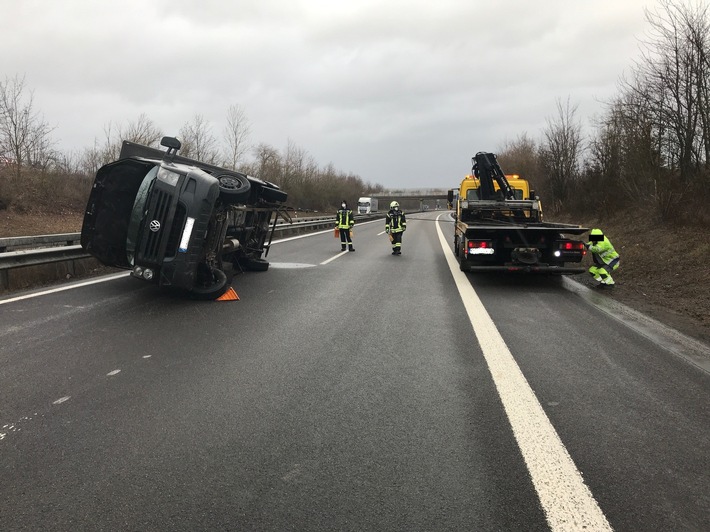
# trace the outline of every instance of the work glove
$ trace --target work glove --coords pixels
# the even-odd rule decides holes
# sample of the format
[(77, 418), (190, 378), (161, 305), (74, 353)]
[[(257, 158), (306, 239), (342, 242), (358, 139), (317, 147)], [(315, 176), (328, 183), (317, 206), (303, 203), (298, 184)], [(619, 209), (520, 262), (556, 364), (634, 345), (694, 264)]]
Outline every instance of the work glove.
[(390, 230), (391, 229), (387, 226), (385, 229), (385, 232), (389, 234)]

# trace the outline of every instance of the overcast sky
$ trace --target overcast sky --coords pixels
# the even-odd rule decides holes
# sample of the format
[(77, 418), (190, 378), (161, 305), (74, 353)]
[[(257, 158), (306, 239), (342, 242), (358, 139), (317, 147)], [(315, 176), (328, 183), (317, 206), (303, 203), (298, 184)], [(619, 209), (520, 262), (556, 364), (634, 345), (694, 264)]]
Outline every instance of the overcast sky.
[(229, 106), (241, 105), (251, 125), (250, 143), (266, 143), (283, 152), (289, 140), (312, 156), (322, 168), (331, 162), (336, 169), (391, 188), (450, 188), (470, 171), (471, 157), (478, 151), (495, 151), (524, 133), (539, 140), (548, 118), (555, 116), (557, 99), (578, 105), (578, 117), (585, 127), (604, 110), (604, 102), (618, 93), (617, 82), (639, 56), (639, 40), (647, 29), (643, 8), (657, 5), (653, 0), (188, 0), (0, 0), (0, 79), (25, 76), (26, 86), (34, 91), (34, 104), (54, 130), (58, 149), (79, 152), (102, 139), (108, 123), (125, 125), (145, 113), (165, 134), (174, 135), (198, 114), (210, 122), (215, 138), (221, 136)]

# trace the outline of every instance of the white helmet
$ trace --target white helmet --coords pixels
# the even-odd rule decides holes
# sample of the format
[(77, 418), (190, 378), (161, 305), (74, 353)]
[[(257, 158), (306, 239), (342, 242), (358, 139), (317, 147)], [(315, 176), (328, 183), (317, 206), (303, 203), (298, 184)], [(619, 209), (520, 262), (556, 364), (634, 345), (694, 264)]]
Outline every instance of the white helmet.
[(390, 204), (390, 208), (393, 209), (399, 207), (399, 203), (395, 201), (392, 201)]

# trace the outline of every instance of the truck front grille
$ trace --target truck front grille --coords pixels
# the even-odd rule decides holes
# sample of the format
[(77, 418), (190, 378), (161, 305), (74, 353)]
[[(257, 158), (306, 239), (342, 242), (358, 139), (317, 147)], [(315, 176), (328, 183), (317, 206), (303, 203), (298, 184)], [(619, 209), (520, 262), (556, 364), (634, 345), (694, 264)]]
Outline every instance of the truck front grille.
[(160, 254), (161, 247), (161, 243), (167, 236), (170, 229), (169, 213), (172, 196), (164, 191), (158, 189), (154, 189), (152, 196), (148, 215), (146, 221), (148, 225), (159, 223), (159, 230), (154, 231), (147, 227), (145, 233), (145, 237), (142, 241), (141, 257), (143, 261), (150, 262), (162, 262), (162, 258)]

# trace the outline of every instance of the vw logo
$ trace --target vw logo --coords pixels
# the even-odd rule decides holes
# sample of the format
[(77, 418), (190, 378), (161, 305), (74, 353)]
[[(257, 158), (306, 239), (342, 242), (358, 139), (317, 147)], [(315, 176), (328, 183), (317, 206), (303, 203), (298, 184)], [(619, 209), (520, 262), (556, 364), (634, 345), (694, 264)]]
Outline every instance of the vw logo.
[(150, 223), (150, 230), (153, 232), (158, 232), (160, 229), (160, 222), (157, 220), (152, 220)]

